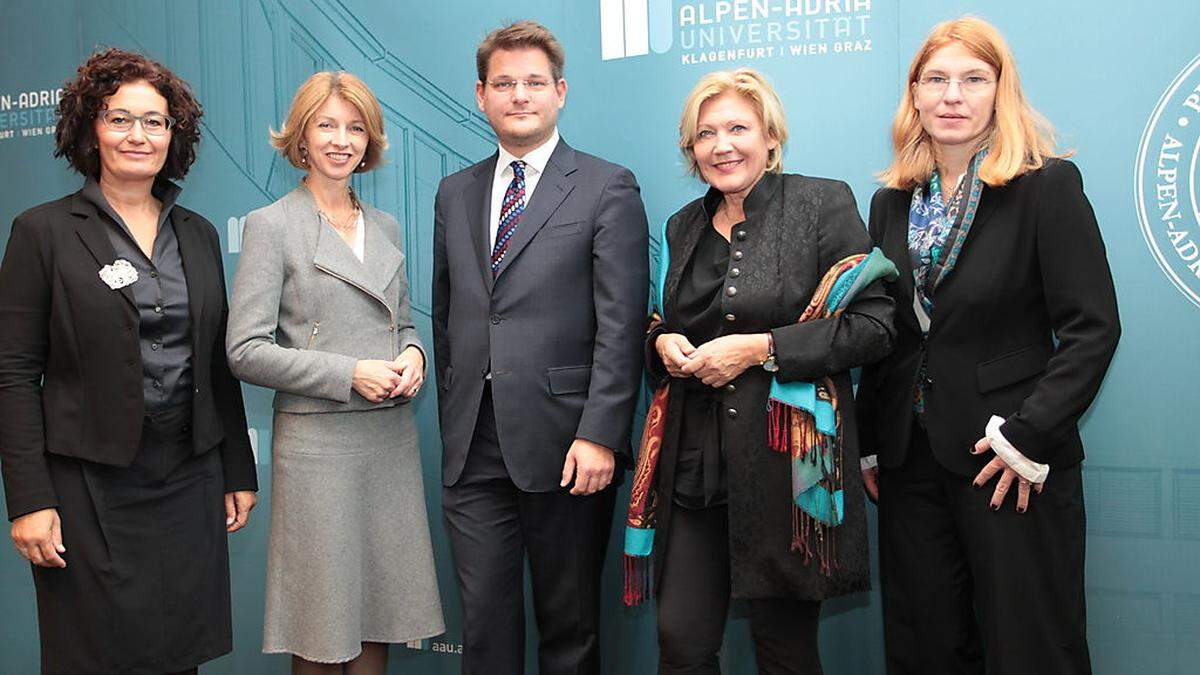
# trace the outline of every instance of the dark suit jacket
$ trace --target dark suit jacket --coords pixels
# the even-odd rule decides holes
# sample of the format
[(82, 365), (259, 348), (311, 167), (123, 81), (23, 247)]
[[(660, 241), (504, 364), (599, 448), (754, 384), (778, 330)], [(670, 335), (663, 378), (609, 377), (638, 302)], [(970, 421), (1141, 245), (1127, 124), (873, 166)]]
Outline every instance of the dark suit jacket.
[[(46, 463), (46, 452), (116, 466), (129, 466), (138, 451), (144, 413), (142, 373), (137, 312), (131, 290), (112, 290), (99, 278), (99, 270), (116, 257), (97, 208), (77, 193), (26, 211), (15, 219), (0, 271), (0, 425), (0, 454), (9, 518), (58, 505)], [(256, 476), (239, 383), (231, 376), (225, 357), (226, 296), (219, 238), (213, 226), (200, 216), (176, 204), (171, 215), (187, 279), (193, 347), (193, 444), (197, 455), (218, 447), (222, 457), (226, 491), (257, 489)]]
[(928, 383), (924, 420), (934, 454), (947, 469), (972, 477), (991, 456), (970, 454), (992, 414), (1007, 418), (1000, 431), (1025, 456), (1057, 468), (1079, 463), (1084, 455), (1076, 423), (1095, 397), (1117, 345), (1120, 329), (1113, 283), (1095, 214), (1084, 194), (1079, 170), (1068, 160), (1051, 160), (1041, 169), (1016, 178), (1003, 188), (984, 187), (976, 217), (956, 266), (936, 292), (929, 336), (923, 340), (913, 307), (913, 280), (907, 237), (911, 192), (881, 188), (872, 199), (869, 232), (900, 271), (898, 282), (886, 286), (896, 302), (897, 348), (888, 358), (864, 370), (859, 390), (859, 415), (864, 454), (877, 450), (883, 467), (899, 467), (906, 455), (912, 420), (913, 395), (923, 351), (928, 361)]
[(628, 457), (632, 419), (639, 392), (648, 282), (648, 229), (638, 184), (629, 170), (575, 150), (560, 139), (525, 210), (497, 276), (494, 281), (489, 262), (490, 203), (496, 156), (443, 179), (435, 201), (433, 327), (443, 449), (443, 481), (452, 486), (462, 473), (476, 422), (486, 376), (490, 371), (498, 437), (512, 480), (522, 490), (540, 492), (558, 489), (565, 455), (575, 437), (593, 441)]

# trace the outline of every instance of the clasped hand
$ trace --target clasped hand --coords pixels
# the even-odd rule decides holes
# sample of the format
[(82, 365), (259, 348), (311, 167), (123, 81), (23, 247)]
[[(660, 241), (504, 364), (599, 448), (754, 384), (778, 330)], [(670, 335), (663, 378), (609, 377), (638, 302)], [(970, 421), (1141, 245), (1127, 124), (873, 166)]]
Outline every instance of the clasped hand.
[(708, 386), (721, 387), (736, 378), (748, 368), (762, 362), (760, 356), (766, 353), (766, 336), (759, 334), (740, 334), (721, 336), (696, 347), (683, 335), (676, 333), (667, 333), (656, 338), (655, 347), (669, 374), (677, 378), (695, 377)]
[(356, 365), (353, 377), (352, 388), (365, 399), (374, 403), (379, 403), (387, 399), (402, 396), (410, 398), (417, 394), (424, 380), (425, 367), (424, 356), (418, 348), (409, 346), (393, 361), (379, 360), (360, 360)]

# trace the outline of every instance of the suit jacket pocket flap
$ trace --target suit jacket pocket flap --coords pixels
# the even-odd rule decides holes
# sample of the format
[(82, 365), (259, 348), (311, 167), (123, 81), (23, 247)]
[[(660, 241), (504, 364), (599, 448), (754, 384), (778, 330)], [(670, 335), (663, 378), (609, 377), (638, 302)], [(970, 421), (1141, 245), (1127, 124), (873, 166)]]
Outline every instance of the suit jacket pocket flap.
[(550, 392), (555, 395), (573, 393), (582, 393), (588, 390), (590, 379), (591, 365), (553, 368), (547, 369), (547, 374)]
[(978, 388), (980, 393), (986, 393), (1027, 379), (1044, 371), (1047, 362), (1052, 354), (1051, 348), (1045, 345), (1035, 344), (1008, 353), (996, 358), (978, 364), (977, 369)]

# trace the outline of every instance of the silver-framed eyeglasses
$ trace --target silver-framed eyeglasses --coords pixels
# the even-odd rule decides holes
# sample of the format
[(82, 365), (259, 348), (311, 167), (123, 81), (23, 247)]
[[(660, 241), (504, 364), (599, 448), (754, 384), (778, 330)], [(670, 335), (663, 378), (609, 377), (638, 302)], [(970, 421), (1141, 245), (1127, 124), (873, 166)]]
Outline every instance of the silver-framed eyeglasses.
[(495, 91), (502, 93), (510, 93), (514, 92), (519, 84), (524, 86), (527, 91), (538, 93), (546, 91), (553, 84), (549, 80), (537, 78), (539, 79), (504, 79), (488, 81), (488, 85), (492, 87)]
[(951, 84), (957, 84), (962, 92), (973, 94), (984, 92), (996, 82), (992, 79), (981, 75), (971, 75), (958, 80), (939, 75), (929, 75), (921, 78), (917, 84), (923, 92), (936, 95), (942, 95), (948, 90)]
[(135, 123), (140, 123), (144, 132), (149, 135), (158, 136), (166, 134), (174, 125), (177, 120), (167, 115), (155, 112), (150, 112), (139, 116), (123, 109), (106, 109), (98, 112), (99, 116), (106, 128), (120, 132), (126, 132), (132, 129)]

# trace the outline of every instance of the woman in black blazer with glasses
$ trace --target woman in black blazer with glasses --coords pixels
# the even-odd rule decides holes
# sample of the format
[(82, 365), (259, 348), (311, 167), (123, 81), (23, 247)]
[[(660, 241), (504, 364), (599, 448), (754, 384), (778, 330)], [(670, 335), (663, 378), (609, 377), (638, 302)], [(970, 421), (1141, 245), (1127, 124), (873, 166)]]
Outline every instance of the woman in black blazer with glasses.
[(220, 246), (215, 229), (205, 219), (175, 203), (180, 190), (170, 180), (184, 177), (194, 158), (201, 111), (185, 83), (161, 65), (138, 54), (112, 49), (94, 54), (63, 89), (55, 147), (86, 180), (81, 191), (26, 211), (15, 219), (0, 269), (0, 455), (13, 544), (31, 563), (37, 595), (43, 673), (193, 673), (199, 664), (232, 650), (227, 533), (242, 528), (255, 501), (256, 475), (239, 387), (226, 364), (224, 337), (227, 309)]
[(900, 270), (899, 280), (886, 286), (896, 305), (896, 348), (887, 358), (864, 369), (857, 397), (863, 455), (878, 452), (878, 468), (864, 469), (864, 483), (878, 495), (881, 579), (888, 673), (1090, 673), (1083, 582), (1085, 526), (1080, 464), (1084, 454), (1077, 423), (1098, 392), (1120, 335), (1114, 287), (1101, 235), (1077, 168), (1055, 151), (1052, 134), (1022, 96), (1014, 60), (1000, 34), (986, 22), (970, 17), (937, 25), (914, 59), (892, 130), (896, 156), (872, 202), (869, 227), (873, 239)]

